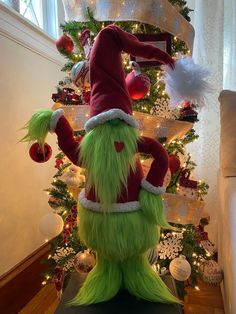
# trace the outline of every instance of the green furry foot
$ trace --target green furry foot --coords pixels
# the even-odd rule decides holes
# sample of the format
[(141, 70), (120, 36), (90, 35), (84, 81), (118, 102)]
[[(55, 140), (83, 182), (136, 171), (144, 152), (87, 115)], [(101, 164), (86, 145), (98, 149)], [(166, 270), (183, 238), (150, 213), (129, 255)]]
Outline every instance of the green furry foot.
[(124, 287), (132, 294), (142, 299), (154, 302), (169, 303), (181, 303), (181, 301), (174, 297), (166, 286), (162, 280), (154, 271), (151, 267), (147, 259), (146, 255), (138, 255), (128, 259), (122, 264), (123, 275), (124, 281)]
[(82, 287), (79, 292), (74, 299), (70, 301), (68, 305), (87, 305), (106, 301), (112, 298), (116, 295), (120, 288), (122, 280), (122, 274), (119, 263), (117, 263), (106, 260), (100, 257), (97, 257), (97, 263), (93, 270), (89, 273)]

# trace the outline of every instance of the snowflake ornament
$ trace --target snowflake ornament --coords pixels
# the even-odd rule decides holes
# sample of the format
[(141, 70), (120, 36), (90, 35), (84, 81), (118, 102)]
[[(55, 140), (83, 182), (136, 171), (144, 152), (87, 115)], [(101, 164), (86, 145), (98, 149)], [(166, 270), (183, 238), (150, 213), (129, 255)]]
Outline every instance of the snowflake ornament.
[(167, 258), (171, 260), (179, 256), (179, 253), (182, 251), (183, 247), (182, 243), (183, 235), (182, 233), (167, 233), (163, 240), (161, 240), (157, 247), (158, 251), (159, 258), (162, 259), (167, 259)]
[(63, 259), (75, 254), (76, 253), (73, 248), (69, 247), (63, 248), (65, 247), (60, 247), (62, 248), (58, 248), (55, 253), (52, 257), (52, 259), (54, 259), (56, 263), (60, 262)]
[(180, 113), (178, 108), (172, 109), (170, 109), (169, 105), (169, 101), (170, 100), (163, 97), (157, 99), (154, 106), (151, 108), (150, 113), (150, 114), (154, 115), (158, 115), (160, 117), (177, 120), (180, 116)]
[(75, 257), (71, 258), (63, 265), (63, 270), (66, 271), (67, 271), (74, 268), (74, 263), (73, 265), (74, 258)]

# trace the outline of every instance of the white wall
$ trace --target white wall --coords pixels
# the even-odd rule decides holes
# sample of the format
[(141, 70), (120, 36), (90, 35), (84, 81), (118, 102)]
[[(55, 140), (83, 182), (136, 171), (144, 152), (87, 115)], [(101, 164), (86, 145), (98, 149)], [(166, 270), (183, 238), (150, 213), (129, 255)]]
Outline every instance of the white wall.
[[(28, 154), (28, 145), (24, 143), (17, 143), (26, 133), (20, 129), (37, 108), (50, 108), (53, 104), (51, 94), (55, 91), (55, 87), (63, 75), (60, 71), (62, 63), (59, 56), (55, 59), (53, 53), (57, 55), (53, 40), (44, 35), (25, 22), (22, 24), (16, 19), (17, 24), (13, 21), (17, 17), (0, 6), (0, 49), (1, 53), (0, 62), (1, 73), (0, 78), (0, 143), (1, 151), (0, 172), (1, 176), (0, 185), (0, 275), (8, 271), (44, 243), (44, 239), (37, 229), (40, 217), (51, 210), (47, 202), (49, 196), (42, 190), (50, 186), (55, 169), (53, 157), (48, 163), (38, 164), (32, 161)], [(53, 146), (54, 156), (57, 151), (56, 138), (51, 135), (47, 142)], [(21, 26), (22, 28), (22, 41), (18, 39)], [(31, 46), (31, 42), (36, 41)]]

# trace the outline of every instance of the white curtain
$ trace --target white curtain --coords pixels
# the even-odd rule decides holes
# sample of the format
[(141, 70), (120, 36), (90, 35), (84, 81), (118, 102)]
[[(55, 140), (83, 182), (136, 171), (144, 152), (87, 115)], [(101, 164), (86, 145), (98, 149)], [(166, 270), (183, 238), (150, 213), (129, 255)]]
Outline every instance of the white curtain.
[[(218, 98), (220, 91), (227, 85), (223, 83), (224, 75), (224, 58), (224, 36), (225, 24), (230, 28), (231, 20), (224, 19), (224, 6), (228, 6), (228, 14), (232, 14), (236, 20), (235, 12), (231, 6), (235, 6), (235, 0), (219, 0), (192, 0), (188, 2), (188, 6), (194, 9), (192, 22), (195, 29), (195, 37), (193, 55), (195, 62), (205, 65), (210, 67), (212, 74), (209, 80), (214, 90), (207, 98), (205, 107), (199, 112), (199, 122), (194, 126), (199, 135), (199, 139), (188, 147), (189, 152), (193, 154), (193, 160), (198, 164), (193, 176), (199, 179), (204, 179), (210, 186), (209, 192), (206, 198), (206, 211), (210, 214), (211, 220), (208, 228), (209, 236), (217, 244), (217, 207), (219, 207), (219, 203), (217, 181), (217, 175), (219, 167), (219, 138), (220, 134), (219, 105)], [(232, 49), (229, 45), (227, 50), (232, 52)], [(230, 30), (228, 30), (228, 37), (230, 37)], [(236, 62), (236, 55), (234, 55), (234, 62)], [(230, 72), (230, 70), (227, 65), (227, 71)], [(231, 85), (226, 88), (234, 88)]]
[(225, 0), (224, 7), (224, 80), (223, 85), (224, 89), (236, 90), (236, 0)]

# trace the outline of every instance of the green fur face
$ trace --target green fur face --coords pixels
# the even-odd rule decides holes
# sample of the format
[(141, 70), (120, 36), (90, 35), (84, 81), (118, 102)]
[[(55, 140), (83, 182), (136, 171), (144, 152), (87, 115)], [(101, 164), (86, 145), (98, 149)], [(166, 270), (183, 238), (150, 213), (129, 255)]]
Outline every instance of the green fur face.
[[(135, 156), (137, 149), (137, 145), (138, 135), (137, 130), (122, 121), (117, 124), (112, 124), (108, 122), (93, 129), (85, 136), (80, 146), (81, 148), (81, 160), (83, 165), (87, 170), (87, 189), (95, 188), (95, 193), (105, 211), (110, 209), (112, 203), (115, 203), (121, 191), (122, 187), (127, 187), (127, 180), (130, 170), (131, 169), (135, 170)], [(124, 148), (119, 152), (116, 151), (114, 142), (120, 142), (124, 143)]]

